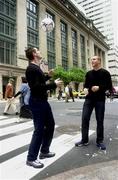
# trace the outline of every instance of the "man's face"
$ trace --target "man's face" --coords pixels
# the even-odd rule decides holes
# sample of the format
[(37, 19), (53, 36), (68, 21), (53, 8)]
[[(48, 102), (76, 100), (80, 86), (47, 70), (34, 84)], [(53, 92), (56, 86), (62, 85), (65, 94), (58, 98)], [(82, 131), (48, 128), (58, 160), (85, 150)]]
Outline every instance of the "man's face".
[(34, 48), (35, 50), (35, 57), (37, 57), (37, 59), (41, 60), (42, 58), (41, 52), (36, 48)]
[(96, 56), (94, 56), (91, 60), (92, 67), (95, 68), (99, 67), (100, 65), (100, 59)]

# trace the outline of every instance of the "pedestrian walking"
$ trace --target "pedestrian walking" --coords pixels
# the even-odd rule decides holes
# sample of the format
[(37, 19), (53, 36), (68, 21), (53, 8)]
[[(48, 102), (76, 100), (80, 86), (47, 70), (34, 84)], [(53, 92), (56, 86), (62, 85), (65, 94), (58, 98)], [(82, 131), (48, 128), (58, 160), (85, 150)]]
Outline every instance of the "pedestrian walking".
[(61, 86), (58, 91), (58, 95), (57, 99), (60, 100), (62, 98), (62, 94), (63, 92), (61, 88)]
[(75, 146), (85, 146), (89, 144), (89, 125), (90, 119), (93, 109), (95, 109), (95, 112), (97, 124), (96, 135), (97, 135), (96, 140), (96, 144), (101, 150), (105, 150), (106, 148), (106, 147), (103, 141), (104, 139), (104, 121), (105, 103), (105, 93), (108, 89), (109, 90), (111, 91), (112, 87), (111, 77), (109, 72), (101, 67), (101, 58), (97, 56), (94, 56), (91, 60), (92, 65), (93, 69), (87, 72), (85, 79), (84, 89), (86, 92), (86, 98), (83, 106), (82, 119), (82, 138), (80, 142), (75, 143)]
[(73, 91), (71, 85), (69, 83), (69, 95), (72, 99), (73, 103), (74, 101)]
[(7, 115), (9, 115), (9, 113), (8, 113), (10, 109), (14, 110), (12, 111), (15, 112), (16, 115), (20, 114), (18, 113), (16, 105), (14, 100), (12, 100), (12, 98), (14, 94), (14, 88), (13, 84), (14, 80), (13, 78), (10, 78), (7, 85), (6, 84), (5, 95), (6, 105), (5, 106), (4, 113), (2, 114)]
[(49, 105), (47, 97), (48, 99), (47, 91), (56, 89), (57, 85), (59, 88), (63, 82), (58, 79), (54, 81), (56, 82), (49, 83), (45, 82), (50, 79), (53, 73), (53, 71), (49, 71), (48, 75), (45, 76), (43, 72), (39, 66), (42, 58), (41, 53), (37, 48), (29, 48), (25, 51), (26, 53), (26, 57), (27, 57), (29, 61), (29, 65), (26, 70), (26, 76), (30, 89), (31, 93), (29, 101), (29, 103), (33, 116), (34, 130), (31, 142), (29, 148), (26, 164), (35, 168), (42, 168), (44, 165), (40, 162), (38, 158), (39, 151), (40, 149), (40, 153), (39, 158), (41, 159), (46, 158), (50, 158), (56, 155), (55, 154), (54, 152), (50, 152), (50, 146), (52, 141), (54, 130), (55, 123), (53, 115), (50, 104)]
[(15, 98), (20, 95), (20, 99), (19, 97), (20, 103), (20, 112), (19, 117), (16, 122), (18, 122), (18, 123), (23, 121), (27, 119), (32, 119), (32, 113), (29, 106), (30, 90), (29, 86), (27, 82), (26, 77), (22, 77), (22, 83), (20, 89), (14, 96), (14, 98)]
[(69, 91), (69, 84), (67, 84), (65, 88), (65, 96), (66, 94), (65, 98), (65, 102), (70, 102), (68, 101), (70, 96)]

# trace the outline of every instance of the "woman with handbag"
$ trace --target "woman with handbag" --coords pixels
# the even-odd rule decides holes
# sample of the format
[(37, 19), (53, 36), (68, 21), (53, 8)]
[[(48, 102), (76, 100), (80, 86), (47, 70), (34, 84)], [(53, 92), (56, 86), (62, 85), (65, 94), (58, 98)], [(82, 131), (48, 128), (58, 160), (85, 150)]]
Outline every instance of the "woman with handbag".
[(14, 96), (15, 99), (19, 94), (20, 96), (20, 113), (19, 117), (16, 122), (18, 122), (18, 123), (27, 119), (32, 119), (32, 115), (31, 111), (29, 107), (29, 101), (30, 93), (30, 89), (28, 85), (27, 81), (25, 77), (22, 77), (22, 83), (20, 89)]

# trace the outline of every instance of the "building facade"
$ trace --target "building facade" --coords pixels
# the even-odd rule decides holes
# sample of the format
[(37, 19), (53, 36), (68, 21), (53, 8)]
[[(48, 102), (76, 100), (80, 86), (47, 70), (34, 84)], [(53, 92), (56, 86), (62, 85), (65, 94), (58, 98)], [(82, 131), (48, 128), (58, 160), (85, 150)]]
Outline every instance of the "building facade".
[(75, 0), (76, 2), (77, 3), (83, 7), (86, 13), (86, 17), (92, 20), (93, 20), (94, 24), (99, 31), (106, 37), (106, 41), (108, 44), (110, 48), (108, 52), (108, 65), (110, 73), (111, 73), (113, 84), (118, 86), (118, 42), (116, 41), (118, 37), (117, 36), (118, 32), (118, 28), (116, 28), (117, 24), (113, 21), (118, 21), (118, 20), (115, 16), (114, 18), (114, 13), (116, 17), (116, 15), (113, 8), (114, 6), (115, 5), (113, 0)]
[[(15, 79), (15, 90), (18, 91), (21, 81), (21, 77), (25, 75), (25, 70), (28, 64), (28, 61), (25, 56), (25, 49), (28, 47), (36, 47), (40, 49), (42, 53), (43, 58), (47, 61), (49, 69), (54, 68), (58, 65), (60, 65), (66, 70), (73, 67), (78, 67), (86, 69), (90, 69), (90, 57), (96, 54), (101, 56), (102, 60), (102, 65), (107, 69), (107, 54), (108, 46), (104, 40), (104, 36), (95, 28), (91, 21), (87, 20), (81, 11), (68, 0), (29, 0), (0, 0), (0, 85), (0, 92), (1, 98), (4, 97), (5, 86), (10, 76)], [(42, 30), (40, 25), (42, 20), (46, 17), (49, 17), (53, 19), (55, 26), (54, 31), (47, 33)]]

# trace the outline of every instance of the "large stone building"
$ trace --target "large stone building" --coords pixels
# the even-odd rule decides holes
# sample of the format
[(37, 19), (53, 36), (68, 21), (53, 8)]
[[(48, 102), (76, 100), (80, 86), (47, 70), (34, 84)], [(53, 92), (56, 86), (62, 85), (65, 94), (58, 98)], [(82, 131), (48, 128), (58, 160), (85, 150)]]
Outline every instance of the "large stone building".
[(110, 48), (108, 52), (108, 67), (111, 74), (113, 85), (118, 86), (118, 36), (118, 19), (116, 16), (117, 13), (114, 7), (115, 6), (117, 6), (117, 2), (113, 0), (75, 0), (77, 3), (83, 7), (85, 12), (86, 12), (86, 17), (92, 20), (93, 20), (95, 27), (106, 37), (106, 41)]
[[(60, 64), (66, 70), (74, 66), (86, 69), (90, 69), (89, 61), (91, 56), (95, 54), (101, 56), (102, 60), (102, 65), (107, 68), (107, 64), (106, 62), (108, 46), (104, 41), (104, 37), (93, 25), (76, 6), (73, 5), (71, 1), (67, 0), (6, 0), (2, 0), (0, 3), (0, 88), (1, 98), (4, 93), (5, 86), (7, 82), (9, 77), (13, 77), (15, 80), (15, 88), (17, 92), (20, 84), (21, 78), (25, 73), (25, 70), (28, 64), (28, 62), (25, 56), (25, 48), (30, 46), (36, 47), (40, 49), (44, 58), (48, 61), (48, 67), (53, 68)], [(44, 32), (40, 27), (41, 21), (44, 17), (49, 17), (53, 19), (55, 24), (55, 27), (53, 31), (49, 33)]]

